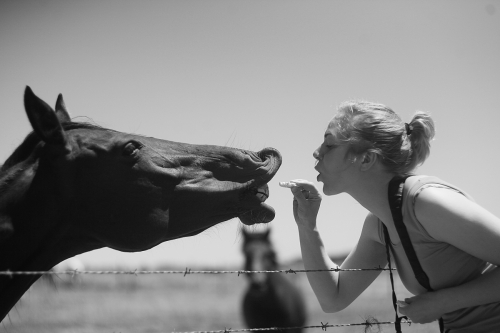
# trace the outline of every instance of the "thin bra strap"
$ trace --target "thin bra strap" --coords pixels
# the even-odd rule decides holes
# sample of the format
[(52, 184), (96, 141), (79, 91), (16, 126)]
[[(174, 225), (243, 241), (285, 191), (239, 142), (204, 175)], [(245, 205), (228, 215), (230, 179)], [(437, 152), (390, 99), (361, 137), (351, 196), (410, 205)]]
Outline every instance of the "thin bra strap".
[[(433, 291), (430, 285), (429, 278), (421, 266), (412, 244), (406, 227), (403, 221), (402, 210), (404, 181), (411, 175), (405, 175), (403, 176), (396, 176), (389, 182), (388, 196), (390, 207), (393, 219), (397, 232), (402, 244), (407, 257), (410, 263), (415, 276), (418, 282), (429, 291)], [(439, 319), (440, 332), (444, 332), (444, 324), (442, 318)], [(386, 246), (389, 247), (390, 243), (388, 232), (387, 231), (386, 242)], [(384, 230), (388, 229), (384, 225)]]

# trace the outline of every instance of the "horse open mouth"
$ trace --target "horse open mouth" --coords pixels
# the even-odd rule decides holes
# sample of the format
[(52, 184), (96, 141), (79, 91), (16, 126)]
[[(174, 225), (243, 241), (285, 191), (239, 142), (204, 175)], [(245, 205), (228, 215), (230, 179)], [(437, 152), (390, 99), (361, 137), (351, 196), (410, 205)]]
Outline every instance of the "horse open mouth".
[(267, 184), (265, 184), (255, 189), (255, 197), (260, 201), (260, 205), (256, 208), (247, 211), (239, 215), (239, 217), (242, 223), (248, 225), (252, 225), (258, 223), (269, 223), (274, 219), (275, 215), (275, 211), (272, 207), (265, 203), (265, 201), (269, 196), (269, 188)]
[(269, 188), (267, 184), (265, 184), (256, 189), (256, 194), (255, 194), (260, 201), (263, 202), (269, 197)]

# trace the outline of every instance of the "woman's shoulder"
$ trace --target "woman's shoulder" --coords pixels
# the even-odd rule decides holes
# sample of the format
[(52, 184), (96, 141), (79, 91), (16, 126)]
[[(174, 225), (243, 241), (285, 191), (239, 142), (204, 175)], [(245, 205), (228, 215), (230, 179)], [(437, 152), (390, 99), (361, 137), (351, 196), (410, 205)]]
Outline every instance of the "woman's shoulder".
[[(455, 185), (435, 176), (419, 175), (415, 175), (409, 177), (405, 183), (405, 189), (404, 189), (406, 197), (412, 199), (412, 205), (414, 205), (416, 201), (422, 194), (425, 191), (426, 194), (431, 194), (428, 192), (433, 192), (435, 193), (434, 189), (450, 190), (453, 192), (458, 193), (464, 196), (468, 199), (473, 201), (473, 198), (467, 193)], [(450, 192), (437, 191), (445, 194)]]
[[(476, 206), (473, 199), (465, 192), (456, 186), (451, 184), (436, 177), (426, 177), (414, 180), (414, 184), (409, 189), (409, 197), (412, 202), (413, 213), (416, 219), (434, 239), (443, 240), (443, 236), (450, 232), (448, 228), (457, 227), (460, 221), (470, 220)], [(437, 219), (441, 223), (435, 223)]]
[[(443, 207), (444, 203), (455, 202), (464, 200), (469, 201), (474, 201), (470, 196), (456, 186), (435, 176), (419, 175), (411, 175), (405, 182), (404, 188), (403, 205), (404, 214), (406, 223), (419, 232), (427, 241), (436, 240), (438, 239), (430, 226), (436, 218), (436, 210)], [(427, 218), (429, 214), (433, 217), (430, 219)]]
[(436, 176), (422, 175), (410, 175), (407, 179), (405, 183), (405, 188), (408, 184), (411, 188), (418, 186), (416, 187), (424, 186), (428, 184), (444, 184), (452, 186), (455, 186)]
[(497, 264), (499, 263), (497, 254), (500, 249), (500, 219), (473, 201), (467, 198), (459, 192), (452, 191), (442, 188), (429, 188), (422, 192), (415, 204), (415, 215), (419, 222), (426, 230), (430, 236), (436, 240), (450, 244), (480, 259)]

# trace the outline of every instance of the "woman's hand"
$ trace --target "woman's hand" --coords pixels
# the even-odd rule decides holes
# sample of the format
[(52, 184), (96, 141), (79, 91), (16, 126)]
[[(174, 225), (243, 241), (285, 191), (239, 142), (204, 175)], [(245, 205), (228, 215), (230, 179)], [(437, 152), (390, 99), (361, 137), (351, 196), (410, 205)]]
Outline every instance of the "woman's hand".
[(322, 199), (321, 195), (312, 183), (306, 180), (298, 179), (289, 182), (296, 185), (291, 187), (291, 191), (294, 196), (293, 203), (293, 212), (295, 220), (298, 226), (304, 226), (310, 228), (314, 228), (316, 225), (316, 219)]
[(407, 316), (412, 322), (421, 324), (428, 323), (432, 322), (439, 319), (444, 313), (439, 307), (439, 303), (436, 299), (436, 292), (428, 292), (423, 294), (409, 298), (406, 298), (404, 302), (402, 301), (398, 301), (398, 309), (401, 314)]

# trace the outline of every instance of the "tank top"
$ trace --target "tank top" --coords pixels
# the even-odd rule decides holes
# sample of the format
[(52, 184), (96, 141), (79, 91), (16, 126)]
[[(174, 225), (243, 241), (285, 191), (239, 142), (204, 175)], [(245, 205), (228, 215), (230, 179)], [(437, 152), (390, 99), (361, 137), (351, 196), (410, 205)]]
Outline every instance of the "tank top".
[[(423, 176), (412, 176), (406, 180), (403, 191), (403, 203), (402, 210), (403, 220), (420, 263), (429, 278), (431, 287), (435, 290), (457, 286), (472, 280), (484, 273), (497, 267), (473, 256), (447, 243), (439, 241), (430, 236), (417, 219), (414, 210), (415, 200), (423, 189), (430, 187), (446, 188), (457, 192), (473, 200), (468, 194), (456, 187), (435, 177)], [(457, 333), (474, 332), (472, 333), (500, 332), (500, 302), (456, 310), (442, 315), (446, 332)], [(404, 286), (413, 294), (417, 295), (426, 292), (425, 288), (420, 285), (414, 275), (401, 243), (393, 244), (393, 254), (398, 273)], [(382, 223), (379, 219), (379, 238), (384, 245), (385, 243)]]

